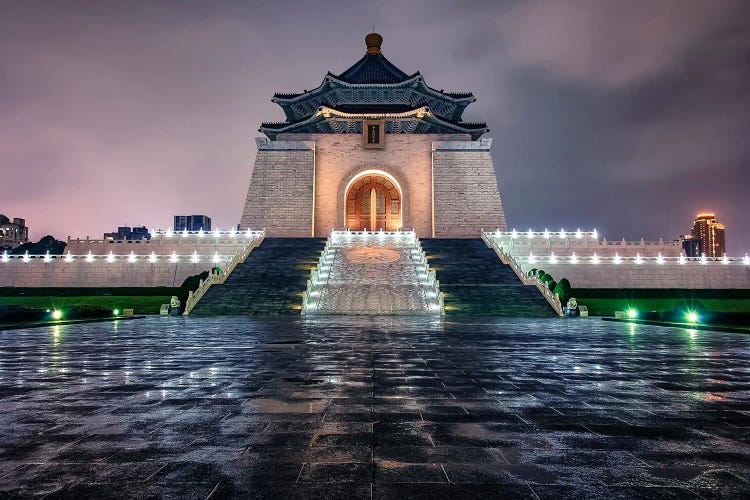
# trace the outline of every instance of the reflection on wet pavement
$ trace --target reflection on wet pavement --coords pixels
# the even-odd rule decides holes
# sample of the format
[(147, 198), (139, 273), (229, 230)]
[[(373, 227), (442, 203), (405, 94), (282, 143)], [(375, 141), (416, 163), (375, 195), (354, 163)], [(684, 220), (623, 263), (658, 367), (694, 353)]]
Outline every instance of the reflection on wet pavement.
[(164, 318), (0, 332), (0, 497), (26, 496), (224, 498), (471, 498), (508, 496), (524, 498), (647, 497), (742, 497), (750, 494), (750, 336), (585, 320), (532, 320), (391, 318), (267, 319), (233, 318)]

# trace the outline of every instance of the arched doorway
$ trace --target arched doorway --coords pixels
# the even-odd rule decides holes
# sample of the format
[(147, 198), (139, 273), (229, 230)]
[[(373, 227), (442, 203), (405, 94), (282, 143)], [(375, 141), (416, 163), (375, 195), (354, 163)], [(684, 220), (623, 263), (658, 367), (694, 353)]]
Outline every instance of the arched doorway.
[(402, 200), (401, 191), (395, 179), (383, 173), (373, 172), (365, 172), (351, 181), (346, 191), (345, 201), (346, 227), (357, 232), (366, 228), (371, 231), (381, 230), (392, 231), (400, 229), (402, 225)]

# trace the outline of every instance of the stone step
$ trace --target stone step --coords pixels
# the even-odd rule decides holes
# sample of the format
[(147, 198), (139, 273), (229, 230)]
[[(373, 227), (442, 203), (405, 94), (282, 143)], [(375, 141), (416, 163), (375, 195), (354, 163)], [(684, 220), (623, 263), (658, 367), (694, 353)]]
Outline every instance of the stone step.
[(426, 254), (431, 268), (435, 270), (441, 289), (445, 294), (445, 315), (467, 314), (518, 317), (545, 317), (554, 316), (555, 312), (535, 287), (523, 285), (509, 266), (503, 264), (493, 250), (486, 246), (482, 239), (422, 239), (421, 244)]
[(301, 298), (312, 268), (316, 265), (326, 239), (312, 238), (266, 238), (260, 246), (251, 252), (245, 262), (238, 265), (223, 285), (213, 285), (190, 314), (198, 316), (231, 315), (275, 315), (300, 314)]

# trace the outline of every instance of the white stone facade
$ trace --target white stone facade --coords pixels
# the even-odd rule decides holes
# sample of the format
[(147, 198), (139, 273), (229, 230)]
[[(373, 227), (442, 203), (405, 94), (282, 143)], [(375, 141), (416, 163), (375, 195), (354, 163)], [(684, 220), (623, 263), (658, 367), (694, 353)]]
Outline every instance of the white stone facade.
[(420, 237), (477, 237), (482, 228), (505, 228), (505, 219), (490, 152), (491, 140), (471, 141), (469, 135), (405, 134), (386, 134), (385, 147), (380, 149), (363, 148), (361, 134), (280, 134), (276, 141), (257, 139), (258, 152), (239, 228), (265, 228), (269, 236), (326, 237), (333, 228), (344, 228), (346, 187), (363, 172), (380, 172), (397, 182), (402, 198), (401, 219), (403, 227), (415, 229)]

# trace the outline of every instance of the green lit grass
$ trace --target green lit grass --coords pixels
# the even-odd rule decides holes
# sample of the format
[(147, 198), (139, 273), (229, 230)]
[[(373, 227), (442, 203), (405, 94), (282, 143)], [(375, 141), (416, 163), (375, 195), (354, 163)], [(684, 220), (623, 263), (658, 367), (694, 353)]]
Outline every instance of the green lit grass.
[(135, 314), (158, 314), (160, 305), (170, 302), (170, 296), (124, 296), (109, 295), (105, 296), (0, 296), (0, 305), (15, 306), (37, 309), (63, 309), (67, 307), (86, 306), (114, 310), (133, 309)]
[[(685, 298), (600, 298), (576, 297), (579, 305), (586, 305), (589, 309), (589, 314), (600, 316), (613, 316), (615, 311), (626, 311), (630, 309), (635, 309), (640, 313), (652, 311), (666, 312), (672, 310), (679, 305), (685, 303)], [(701, 298), (695, 300), (701, 303), (707, 311), (718, 312), (750, 312), (750, 299), (729, 299)]]

